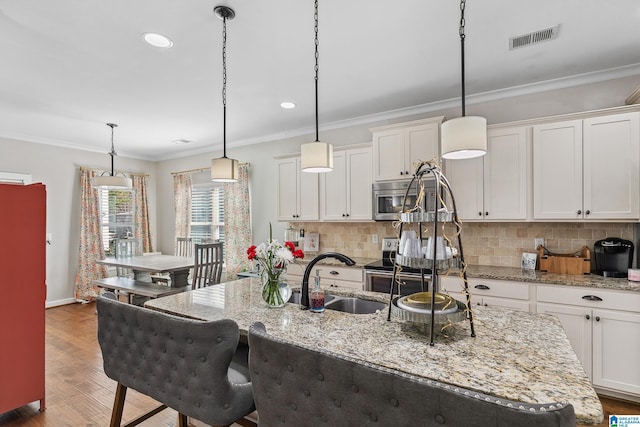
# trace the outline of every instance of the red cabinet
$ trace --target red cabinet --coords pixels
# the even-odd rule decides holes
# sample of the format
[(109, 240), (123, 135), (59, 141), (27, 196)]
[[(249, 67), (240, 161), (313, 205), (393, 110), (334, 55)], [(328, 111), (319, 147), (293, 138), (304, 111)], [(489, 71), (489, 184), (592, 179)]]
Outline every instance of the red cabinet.
[(22, 185), (0, 184), (0, 414), (35, 401), (40, 401), (40, 410), (44, 410), (45, 388), (44, 380), (45, 372), (45, 348), (46, 250), (45, 246), (46, 234), (46, 190), (43, 184)]

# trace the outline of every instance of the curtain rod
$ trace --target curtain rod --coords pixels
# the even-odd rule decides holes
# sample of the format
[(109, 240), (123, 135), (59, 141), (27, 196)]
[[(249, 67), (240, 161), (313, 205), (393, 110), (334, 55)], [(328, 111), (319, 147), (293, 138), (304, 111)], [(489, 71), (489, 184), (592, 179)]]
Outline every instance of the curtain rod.
[[(132, 172), (128, 171), (116, 170), (116, 172), (123, 172), (121, 173), (137, 176), (146, 176), (146, 177), (150, 176), (150, 175), (146, 173)], [(102, 168), (94, 168), (82, 166), (80, 166), (80, 169), (92, 170), (99, 171), (103, 171), (110, 172), (110, 170)]]
[[(196, 173), (201, 172), (210, 171), (210, 167), (206, 168), (202, 168), (187, 170), (176, 172), (171, 172), (172, 176), (173, 175), (188, 173)], [(246, 165), (246, 166), (250, 167), (252, 163), (246, 162), (248, 163), (241, 163), (238, 165), (242, 166)]]

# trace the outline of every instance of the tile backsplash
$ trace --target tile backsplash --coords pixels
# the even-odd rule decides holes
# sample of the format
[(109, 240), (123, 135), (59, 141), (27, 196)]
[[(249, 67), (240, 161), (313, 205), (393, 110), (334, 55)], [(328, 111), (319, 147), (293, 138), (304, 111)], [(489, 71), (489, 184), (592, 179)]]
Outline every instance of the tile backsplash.
[[(588, 246), (593, 252), (593, 246), (596, 241), (608, 237), (617, 237), (634, 241), (634, 226), (630, 223), (462, 223), (462, 241), (466, 262), (475, 265), (486, 265), (520, 267), (522, 252), (535, 252), (534, 238), (545, 238), (545, 248), (554, 253), (567, 254), (579, 251), (584, 246)], [(366, 222), (354, 223), (308, 222), (306, 223), (289, 223), (296, 229), (304, 228), (306, 233), (319, 233), (320, 248), (318, 253), (333, 251), (360, 258), (381, 258), (381, 238), (397, 236), (397, 231), (391, 222)], [(373, 234), (378, 235), (379, 243), (372, 243)], [(452, 229), (446, 228), (447, 235), (453, 236)]]

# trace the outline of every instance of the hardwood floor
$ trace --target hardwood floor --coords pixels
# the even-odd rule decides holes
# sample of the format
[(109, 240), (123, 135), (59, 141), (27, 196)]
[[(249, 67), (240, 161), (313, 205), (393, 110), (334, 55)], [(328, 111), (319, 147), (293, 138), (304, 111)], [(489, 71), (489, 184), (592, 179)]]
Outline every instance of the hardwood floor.
[[(97, 318), (94, 304), (72, 304), (46, 310), (46, 411), (39, 413), (37, 401), (4, 414), (0, 414), (0, 426), (5, 427), (19, 426), (23, 427), (108, 426), (115, 392), (115, 383), (104, 374), (102, 368), (102, 360), (96, 334)], [(155, 401), (132, 390), (128, 391), (123, 418), (123, 422), (128, 421), (159, 404)], [(640, 415), (640, 405), (602, 397), (605, 419), (600, 426), (608, 427), (608, 414), (627, 415)], [(177, 412), (171, 409), (166, 409), (140, 425), (146, 427), (177, 426)]]

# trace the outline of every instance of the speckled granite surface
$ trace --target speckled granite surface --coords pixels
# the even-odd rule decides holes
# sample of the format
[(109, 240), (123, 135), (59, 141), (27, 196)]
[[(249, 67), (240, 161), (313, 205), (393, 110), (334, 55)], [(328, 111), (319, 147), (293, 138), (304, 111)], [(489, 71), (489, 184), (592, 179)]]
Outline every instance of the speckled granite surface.
[[(387, 311), (375, 314), (355, 315), (328, 310), (320, 314), (302, 310), (292, 303), (278, 309), (268, 308), (260, 298), (260, 279), (248, 278), (190, 292), (173, 295), (148, 302), (148, 307), (175, 314), (205, 320), (228, 318), (235, 320), (244, 334), (255, 320), (264, 323), (270, 333), (282, 339), (312, 348), (320, 348), (406, 372), (513, 400), (532, 403), (570, 402), (574, 407), (579, 424), (598, 424), (603, 416), (601, 404), (582, 368), (558, 320), (550, 315), (526, 313), (493, 307), (474, 307), (476, 338), (471, 337), (469, 323), (465, 321), (453, 325), (437, 336), (434, 347), (429, 346), (428, 332), (423, 332), (423, 326), (394, 319), (386, 321)], [(387, 302), (388, 295), (332, 288), (331, 293), (353, 294)]]
[(467, 277), (491, 279), (507, 280), (545, 284), (555, 284), (571, 286), (590, 287), (606, 289), (631, 291), (640, 292), (640, 283), (628, 281), (626, 278), (606, 278), (595, 274), (581, 275), (571, 275), (541, 272), (536, 270), (523, 270), (519, 268), (508, 267), (482, 266), (472, 265), (467, 267)]

